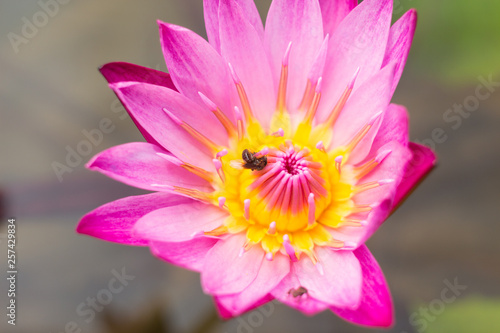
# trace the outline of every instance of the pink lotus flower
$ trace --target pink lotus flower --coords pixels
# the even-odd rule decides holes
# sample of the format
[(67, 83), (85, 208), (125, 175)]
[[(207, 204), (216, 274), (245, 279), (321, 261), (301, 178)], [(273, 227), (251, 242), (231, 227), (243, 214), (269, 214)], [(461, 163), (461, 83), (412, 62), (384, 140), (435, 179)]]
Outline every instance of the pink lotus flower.
[(159, 21), (162, 46), (169, 74), (125, 63), (109, 63), (100, 69), (143, 134), (148, 143), (129, 143), (106, 150), (93, 158), (87, 167), (127, 184), (157, 193), (125, 198), (105, 205), (86, 215), (78, 225), (78, 232), (114, 242), (149, 247), (153, 254), (166, 261), (201, 273), (201, 282), (205, 292), (213, 296), (221, 316), (227, 318), (238, 315), (274, 299), (310, 315), (328, 309), (345, 319), (361, 325), (387, 327), (394, 322), (391, 297), (381, 269), (364, 244), (413, 187), (434, 166), (435, 156), (428, 148), (408, 142), (407, 112), (404, 107), (390, 103), (407, 58), (416, 22), (416, 13), (412, 9), (391, 27), (392, 0), (366, 0), (357, 6), (357, 0), (273, 0), (264, 28), (252, 0), (204, 0), (208, 42), (188, 29)]

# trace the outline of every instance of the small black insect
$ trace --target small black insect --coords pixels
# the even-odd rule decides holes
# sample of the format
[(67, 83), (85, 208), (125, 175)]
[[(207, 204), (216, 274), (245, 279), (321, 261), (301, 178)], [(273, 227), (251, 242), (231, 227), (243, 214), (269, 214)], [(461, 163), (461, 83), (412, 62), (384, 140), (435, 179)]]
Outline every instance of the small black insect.
[(242, 158), (245, 163), (241, 166), (246, 169), (251, 169), (252, 171), (256, 170), (259, 171), (263, 169), (267, 164), (267, 156), (258, 157), (254, 157), (256, 153), (253, 153), (247, 149), (244, 149), (242, 153)]
[(307, 293), (308, 291), (307, 289), (301, 286), (300, 285), (297, 289), (293, 289), (293, 288), (288, 291), (288, 294), (293, 296), (295, 298), (303, 295)]

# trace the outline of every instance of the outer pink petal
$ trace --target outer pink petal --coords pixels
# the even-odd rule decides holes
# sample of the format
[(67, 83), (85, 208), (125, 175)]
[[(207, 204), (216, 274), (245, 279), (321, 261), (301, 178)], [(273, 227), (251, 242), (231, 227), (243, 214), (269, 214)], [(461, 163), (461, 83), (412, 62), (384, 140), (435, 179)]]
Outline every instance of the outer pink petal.
[(196, 140), (169, 117), (163, 109), (166, 109), (182, 120), (208, 136), (219, 141), (224, 141), (224, 135), (227, 139), (226, 132), (212, 114), (180, 94), (165, 88), (148, 84), (123, 84), (113, 87), (118, 96), (145, 130), (153, 136), (161, 145), (180, 159), (184, 161), (208, 170), (214, 170), (211, 154), (208, 149)]
[(406, 168), (402, 181), (397, 188), (395, 198), (393, 203), (393, 207), (397, 207), (411, 191), (436, 165), (436, 155), (430, 148), (411, 142), (410, 141), (409, 147), (412, 152), (412, 157)]
[(319, 0), (320, 5), (322, 13), (324, 34), (329, 34), (332, 36), (340, 23), (358, 4), (358, 0)]
[(392, 15), (392, 0), (365, 0), (351, 11), (340, 24), (331, 39), (328, 48), (328, 53), (323, 80), (322, 96), (329, 96), (321, 100), (318, 111), (319, 119), (325, 119), (336, 103), (358, 69), (360, 69), (355, 88), (380, 70), (385, 53)]
[(407, 12), (391, 27), (387, 45), (387, 48), (382, 67), (386, 66), (392, 63), (397, 63), (392, 89), (393, 91), (395, 90), (403, 71), (409, 53), (415, 30), (417, 19), (417, 15), (416, 10), (412, 9)]
[(323, 41), (323, 28), (322, 24), (321, 11), (317, 0), (297, 0), (293, 1), (283, 0), (276, 0), (272, 2), (267, 18), (265, 34), (265, 42), (266, 48), (270, 56), (271, 66), (274, 78), (279, 78), (282, 68), (282, 64), (285, 53), (290, 42), (293, 42), (290, 51), (288, 66), (287, 95), (287, 106), (290, 111), (295, 111), (300, 104), (306, 85), (309, 72)]
[(150, 251), (156, 256), (170, 263), (181, 267), (199, 272), (202, 270), (207, 253), (210, 249), (214, 247), (218, 240), (216, 239), (201, 237), (189, 241), (172, 243), (164, 242), (158, 242), (154, 241), (150, 243)]
[(351, 251), (334, 251), (327, 248), (318, 248), (316, 252), (324, 273), (322, 275), (309, 258), (303, 258), (295, 264), (297, 277), (303, 287), (308, 290), (308, 295), (318, 300), (336, 307), (355, 309), (359, 306), (361, 298), (362, 276), (360, 263)]
[(77, 232), (99, 238), (107, 241), (131, 245), (147, 245), (148, 241), (132, 234), (131, 230), (138, 219), (150, 212), (163, 207), (172, 206), (190, 201), (186, 198), (166, 193), (154, 193), (144, 195), (127, 197), (119, 200), (108, 203), (90, 212), (83, 217), (77, 227)]
[(191, 239), (203, 232), (212, 230), (220, 226), (228, 215), (227, 212), (215, 206), (197, 201), (192, 201), (188, 203), (156, 210), (142, 217), (134, 226), (134, 232), (142, 238), (156, 241), (167, 242), (183, 242)]
[(260, 269), (264, 256), (263, 250), (259, 247), (255, 246), (241, 256), (240, 251), (243, 247), (246, 241), (246, 236), (242, 234), (233, 235), (223, 240), (221, 240), (208, 252), (201, 276), (202, 287), (206, 293), (219, 296), (238, 293), (244, 290), (256, 277)]
[(385, 180), (394, 180), (393, 182), (362, 192), (354, 197), (354, 201), (359, 205), (370, 205), (373, 207), (367, 218), (364, 215), (358, 218), (366, 218), (367, 225), (363, 227), (343, 227), (330, 230), (332, 234), (338, 240), (349, 241), (361, 245), (374, 233), (387, 218), (391, 212), (395, 198), (396, 190), (401, 182), (407, 165), (411, 158), (411, 153), (410, 149), (394, 141), (392, 141), (380, 148), (380, 152), (391, 150), (391, 152), (372, 172), (360, 180), (360, 184), (374, 181)]
[[(341, 112), (334, 126), (332, 145), (334, 147), (345, 145), (350, 142), (359, 131), (379, 112), (386, 110), (392, 97), (391, 86), (394, 74), (393, 70), (395, 66), (388, 66), (367, 81), (354, 91)], [(373, 127), (365, 137), (362, 142), (356, 147), (356, 151), (350, 159), (350, 163), (356, 163), (360, 161), (367, 155), (371, 148), (371, 145), (377, 133), (377, 128)]]
[(378, 264), (366, 246), (363, 246), (354, 251), (354, 252), (361, 265), (363, 277), (363, 282), (361, 303), (358, 309), (352, 310), (345, 308), (331, 308), (332, 311), (344, 319), (352, 322), (356, 324), (372, 327), (390, 327), (393, 323), (393, 306), (389, 290), (383, 274)]
[[(176, 88), (171, 79), (169, 74), (159, 71), (124, 62), (112, 62), (114, 63), (109, 63), (99, 68), (100, 71), (109, 83), (111, 85), (118, 84), (121, 82), (132, 82), (147, 83), (162, 86), (176, 91)], [(140, 124), (134, 117), (128, 108), (127, 111), (145, 139), (151, 143), (160, 145), (156, 141)]]
[(237, 294), (221, 296), (217, 297), (218, 304), (227, 310), (233, 316), (239, 315), (253, 308), (258, 304), (263, 304), (263, 300), (267, 301), (271, 299), (268, 295), (281, 281), (290, 271), (290, 259), (280, 254), (275, 256), (273, 261), (264, 260), (257, 276), (251, 284), (241, 292)]
[[(236, 316), (229, 309), (225, 308), (224, 304), (220, 301), (220, 297), (214, 297), (214, 301), (217, 311), (221, 318), (226, 319), (230, 319)], [(247, 312), (257, 308), (275, 299), (269, 294), (268, 294), (256, 302), (252, 304), (252, 306), (246, 309), (245, 312)], [(224, 297), (226, 296), (221, 296)]]
[(295, 265), (292, 264), (291, 271), (280, 283), (271, 293), (276, 299), (285, 304), (302, 312), (307, 315), (314, 315), (326, 309), (328, 309), (328, 305), (322, 302), (315, 299), (309, 295), (304, 295), (296, 297), (293, 297), (293, 295), (289, 294), (290, 290), (300, 288), (301, 284), (297, 278), (295, 271)]
[(197, 189), (205, 191), (211, 191), (212, 187), (207, 181), (195, 175), (181, 167), (169, 162), (158, 154), (172, 155), (154, 144), (137, 142), (125, 144), (110, 148), (96, 155), (87, 165), (88, 169), (98, 171), (112, 178), (129, 185), (148, 190), (157, 191), (161, 191), (165, 189), (155, 185), (165, 185), (178, 186)]
[(248, 97), (250, 105), (254, 114), (259, 121), (266, 127), (269, 123), (275, 107), (276, 100), (273, 79), (266, 53), (263, 46), (262, 40), (252, 24), (248, 21), (241, 7), (233, 0), (220, 0), (219, 14), (220, 30), (221, 53), (224, 59), (232, 65), (244, 88)]
[(137, 65), (124, 62), (113, 62), (104, 65), (98, 69), (106, 79), (110, 85), (117, 84), (123, 82), (128, 82), (147, 83), (165, 87), (177, 91), (177, 90), (171, 78), (170, 74)]
[(406, 147), (409, 141), (408, 113), (405, 107), (397, 104), (390, 104), (385, 113), (384, 114), (382, 123), (372, 144), (371, 149), (373, 155), (383, 146), (391, 141), (395, 141)]
[(213, 102), (227, 115), (230, 120), (234, 122), (234, 115), (231, 101), (237, 97), (237, 92), (231, 78), (227, 64), (223, 60), (214, 48), (207, 43), (204, 39), (188, 29), (171, 24), (159, 22), (161, 42), (166, 63), (173, 80), (181, 93), (190, 99), (205, 107), (205, 106), (199, 95), (199, 91), (206, 96)]

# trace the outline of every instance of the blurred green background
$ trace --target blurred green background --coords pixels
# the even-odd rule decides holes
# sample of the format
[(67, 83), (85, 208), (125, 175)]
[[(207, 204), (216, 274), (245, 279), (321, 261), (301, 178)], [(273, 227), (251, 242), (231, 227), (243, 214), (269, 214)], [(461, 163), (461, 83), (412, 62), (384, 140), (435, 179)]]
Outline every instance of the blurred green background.
[[(8, 39), (9, 32), (21, 35), (25, 19), (31, 21), (42, 9), (36, 0), (2, 1), (0, 5), (0, 128), (0, 196), (2, 200), (0, 238), (1, 253), (6, 253), (6, 217), (16, 216), (18, 224), (18, 319), (16, 328), (6, 324), (5, 313), (0, 321), (0, 332), (277, 332), (366, 332), (370, 330), (348, 324), (327, 312), (311, 318), (275, 303), (234, 320), (223, 322), (215, 318), (211, 299), (201, 292), (198, 274), (167, 265), (153, 258), (147, 249), (121, 246), (77, 235), (74, 228), (82, 215), (100, 205), (125, 196), (143, 193), (85, 169), (84, 164), (92, 155), (109, 147), (143, 139), (96, 69), (106, 62), (125, 61), (166, 71), (160, 47), (156, 19), (185, 26), (205, 37), (201, 0), (150, 0), (141, 2), (129, 0), (73, 0), (59, 6), (58, 11), (16, 50)], [(500, 89), (492, 83), (489, 97), (479, 101), (472, 111), (457, 113), (449, 109), (474, 101), (477, 87), (488, 81), (500, 82), (500, 2), (495, 0), (395, 0), (395, 20), (411, 7), (418, 8), (419, 20), (413, 47), (403, 76), (393, 101), (408, 107), (411, 119), (411, 139), (433, 146), (439, 156), (439, 166), (407, 201), (369, 241), (368, 245), (384, 270), (394, 298), (397, 322), (391, 332), (498, 332), (500, 323), (500, 241), (500, 191)], [(102, 118), (109, 118), (114, 126), (98, 146), (59, 181), (52, 167), (53, 161), (64, 163), (67, 146), (74, 148), (84, 137), (81, 131), (95, 129)], [(104, 306), (90, 315), (88, 300), (103, 293), (114, 273), (123, 269), (134, 278)], [(0, 279), (0, 303), (5, 310), (7, 280)], [(256, 1), (264, 18), (271, 1)], [(454, 292), (449, 286), (456, 282), (464, 288)], [(0, 254), (3, 272), (6, 255)], [(452, 121), (445, 115), (458, 117)]]

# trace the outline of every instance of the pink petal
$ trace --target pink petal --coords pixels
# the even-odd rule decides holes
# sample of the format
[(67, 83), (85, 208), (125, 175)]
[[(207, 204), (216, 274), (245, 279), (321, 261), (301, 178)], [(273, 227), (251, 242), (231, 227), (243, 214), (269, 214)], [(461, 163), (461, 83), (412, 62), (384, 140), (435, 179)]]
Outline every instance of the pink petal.
[[(214, 302), (218, 313), (220, 317), (227, 320), (237, 316), (232, 313), (231, 310), (227, 309), (224, 305), (220, 300), (221, 297), (227, 297), (225, 296), (218, 297), (214, 296)], [(275, 299), (269, 294), (252, 304), (252, 306), (246, 309), (245, 312), (247, 312), (257, 308)]]
[(200, 272), (204, 265), (206, 256), (210, 249), (214, 247), (218, 241), (217, 239), (203, 237), (201, 238), (197, 238), (189, 241), (172, 243), (166, 242), (158, 242), (154, 241), (150, 243), (150, 249), (153, 254), (159, 258), (165, 261), (178, 266), (195, 271)]
[(392, 210), (394, 199), (395, 201), (396, 190), (401, 182), (404, 174), (405, 168), (411, 157), (411, 153), (410, 149), (394, 141), (392, 141), (380, 148), (380, 152), (391, 150), (391, 152), (372, 172), (360, 180), (359, 184), (382, 180), (395, 180), (391, 183), (382, 185), (376, 188), (359, 193), (354, 198), (355, 203), (359, 205), (371, 205), (373, 208), (366, 219), (368, 225), (363, 227), (343, 227), (329, 230), (335, 238), (344, 241), (349, 241), (359, 245), (363, 244), (382, 224), (387, 218)]
[(203, 0), (204, 19), (208, 40), (211, 46), (220, 54), (219, 21), (218, 15), (219, 5), (219, 0)]
[[(105, 78), (109, 82), (110, 86), (124, 82), (131, 82), (148, 83), (165, 87), (176, 91), (177, 90), (171, 79), (169, 74), (159, 71), (124, 62), (112, 62), (114, 63), (109, 63), (99, 68), (100, 71)], [(140, 124), (134, 117), (128, 108), (127, 111), (147, 142), (160, 145), (156, 141)]]
[(384, 58), (392, 15), (392, 0), (365, 0), (351, 11), (340, 24), (331, 39), (328, 48), (328, 53), (323, 80), (322, 96), (329, 96), (321, 100), (318, 111), (319, 119), (325, 119), (336, 103), (358, 69), (360, 69), (355, 88), (377, 73), (380, 69)]
[(397, 207), (404, 199), (418, 184), (436, 165), (436, 155), (430, 148), (411, 142), (410, 141), (409, 147), (412, 152), (412, 157), (407, 166), (401, 182), (397, 188), (395, 197), (393, 207)]
[(324, 34), (330, 34), (331, 37), (340, 23), (358, 4), (358, 0), (319, 0), (320, 5), (323, 19)]
[(295, 264), (297, 277), (303, 287), (307, 289), (308, 293), (311, 297), (320, 301), (336, 307), (355, 309), (359, 306), (361, 298), (362, 276), (361, 267), (359, 262), (351, 251), (334, 251), (327, 248), (318, 247), (316, 251), (319, 261), (324, 271), (322, 275), (309, 258), (304, 257)]
[(165, 87), (177, 91), (176, 87), (172, 81), (170, 74), (137, 65), (124, 62), (114, 62), (103, 65), (99, 69), (110, 85), (117, 84), (124, 82), (128, 82), (147, 83)]
[(216, 142), (221, 144), (227, 140), (227, 133), (211, 112), (202, 108), (182, 95), (169, 89), (148, 84), (126, 84), (113, 87), (118, 96), (131, 112), (144, 129), (150, 134), (166, 149), (183, 161), (200, 167), (206, 170), (214, 170), (211, 153), (207, 148), (189, 134), (167, 115), (164, 109), (166, 109), (177, 117)]
[(173, 206), (184, 203), (189, 201), (189, 199), (179, 196), (166, 193), (154, 193), (144, 195), (127, 197), (119, 200), (108, 203), (90, 212), (83, 217), (77, 227), (77, 232), (112, 242), (120, 243), (130, 245), (147, 245), (148, 241), (132, 234), (131, 230), (136, 222), (143, 216), (150, 212), (163, 207)]
[[(363, 127), (370, 122), (377, 113), (386, 110), (392, 97), (391, 87), (394, 73), (394, 66), (388, 66), (369, 79), (357, 89), (352, 94), (340, 114), (334, 126), (332, 142), (332, 147), (336, 147), (348, 144)], [(350, 159), (350, 163), (356, 163), (363, 159), (371, 149), (371, 145), (377, 133), (377, 129), (374, 126), (358, 146)]]
[(287, 89), (287, 106), (290, 111), (295, 111), (301, 102), (306, 85), (309, 72), (323, 41), (324, 36), (322, 24), (321, 11), (317, 0), (296, 1), (278, 0), (273, 0), (267, 17), (265, 35), (265, 44), (269, 54), (274, 78), (279, 78), (282, 68), (282, 64), (284, 56), (290, 42), (292, 42), (289, 58)]
[(387, 48), (382, 67), (384, 67), (392, 63), (396, 63), (396, 66), (394, 80), (392, 87), (393, 92), (396, 88), (403, 71), (410, 50), (416, 26), (417, 18), (416, 10), (412, 9), (407, 12), (391, 27), (387, 45)]
[[(220, 47), (219, 10), (219, 0), (204, 0), (204, 17), (208, 39), (211, 45), (220, 53)], [(262, 40), (264, 35), (264, 30), (260, 16), (253, 0), (237, 0), (238, 5), (241, 7), (243, 14), (256, 31)]]
[(269, 123), (275, 107), (276, 93), (273, 78), (265, 50), (261, 38), (252, 24), (248, 21), (242, 8), (233, 0), (220, 0), (219, 14), (221, 53), (225, 60), (232, 65), (248, 96), (249, 102), (254, 115), (266, 128)]
[(260, 269), (264, 256), (264, 252), (260, 247), (254, 246), (248, 251), (241, 256), (239, 254), (246, 241), (246, 236), (242, 234), (237, 234), (221, 240), (208, 252), (201, 276), (201, 280), (203, 288), (206, 293), (219, 296), (238, 293), (244, 290), (256, 277)]
[(161, 191), (166, 189), (155, 185), (167, 185), (184, 187), (198, 189), (204, 191), (213, 191), (211, 185), (205, 180), (193, 174), (185, 169), (166, 160), (157, 154), (172, 155), (154, 144), (137, 142), (120, 145), (108, 149), (95, 156), (87, 165), (88, 169), (98, 171), (114, 179), (135, 187), (155, 191)]
[(382, 271), (375, 259), (364, 244), (354, 252), (361, 265), (363, 277), (362, 295), (360, 307), (355, 310), (351, 310), (346, 308), (338, 308), (332, 307), (331, 310), (344, 319), (357, 324), (372, 327), (390, 327), (393, 323), (393, 306), (389, 290)]
[(390, 179), (395, 181), (391, 183), (382, 185), (376, 188), (359, 193), (354, 198), (355, 202), (362, 205), (375, 203), (386, 198), (393, 201), (396, 191), (396, 189), (402, 180), (404, 175), (405, 169), (412, 156), (411, 150), (395, 141), (392, 141), (381, 147), (379, 151), (392, 151), (373, 171), (359, 181), (360, 184), (364, 183)]
[[(262, 20), (254, 1), (252, 0), (237, 0), (235, 1), (241, 9), (242, 13), (246, 20), (250, 23), (257, 33), (261, 40), (265, 39), (264, 38), (264, 28)], [(223, 0), (220, 0), (219, 3), (223, 2)]]
[(228, 215), (226, 211), (212, 205), (196, 201), (192, 201), (188, 203), (156, 210), (142, 217), (134, 226), (134, 232), (141, 238), (157, 241), (166, 242), (182, 242), (192, 239), (205, 231), (213, 230), (223, 224), (224, 220)]
[(382, 123), (371, 146), (371, 150), (373, 154), (390, 141), (395, 141), (404, 146), (408, 146), (409, 136), (408, 117), (408, 113), (405, 107), (397, 104), (390, 104), (384, 114)]
[(295, 271), (296, 271), (295, 266), (297, 265), (292, 265), (290, 273), (288, 274), (272, 292), (271, 294), (282, 303), (283, 303), (302, 312), (307, 315), (314, 315), (328, 308), (328, 305), (322, 302), (315, 299), (309, 295), (305, 295), (294, 297), (289, 292), (293, 289), (300, 288), (301, 284), (297, 278)]
[(256, 307), (256, 304), (263, 304), (262, 300), (269, 301), (272, 297), (267, 296), (281, 281), (290, 271), (290, 259), (278, 253), (272, 261), (265, 260), (263, 261), (257, 276), (253, 282), (241, 292), (233, 295), (226, 295), (217, 297), (217, 302), (233, 316), (239, 315), (251, 309)]
[(188, 29), (171, 24), (159, 22), (161, 42), (166, 63), (173, 80), (181, 93), (185, 96), (203, 106), (205, 105), (199, 95), (199, 91), (207, 97), (219, 107), (227, 116), (230, 120), (234, 122), (234, 116), (231, 101), (237, 99), (237, 92), (229, 72), (228, 66), (213, 47), (208, 44), (204, 39)]

